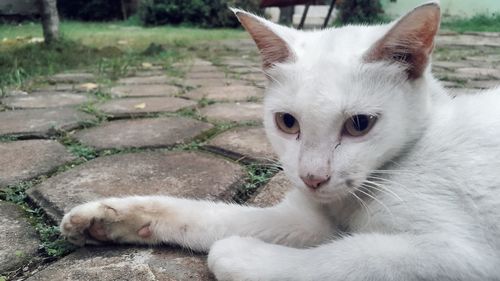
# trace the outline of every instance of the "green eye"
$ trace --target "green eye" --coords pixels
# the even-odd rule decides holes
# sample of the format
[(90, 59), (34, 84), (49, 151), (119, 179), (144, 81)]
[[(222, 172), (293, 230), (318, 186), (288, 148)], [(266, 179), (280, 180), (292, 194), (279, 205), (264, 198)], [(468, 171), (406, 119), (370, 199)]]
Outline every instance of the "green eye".
[(287, 134), (295, 134), (299, 133), (300, 129), (299, 123), (298, 122), (292, 114), (280, 112), (275, 114), (275, 121), (278, 128), (283, 132)]
[(353, 137), (358, 137), (362, 136), (366, 134), (371, 130), (377, 119), (377, 117), (373, 115), (367, 115), (361, 114), (359, 115), (355, 115), (349, 118), (344, 124), (344, 134), (346, 134)]

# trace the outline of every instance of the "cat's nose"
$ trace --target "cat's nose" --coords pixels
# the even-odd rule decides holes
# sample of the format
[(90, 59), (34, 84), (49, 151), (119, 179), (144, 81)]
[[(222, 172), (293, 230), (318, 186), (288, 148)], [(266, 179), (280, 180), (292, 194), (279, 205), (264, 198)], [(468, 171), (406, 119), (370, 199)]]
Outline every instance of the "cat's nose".
[(314, 190), (318, 189), (319, 188), (330, 180), (330, 176), (318, 176), (310, 174), (306, 175), (308, 176), (301, 176), (302, 181), (310, 188)]

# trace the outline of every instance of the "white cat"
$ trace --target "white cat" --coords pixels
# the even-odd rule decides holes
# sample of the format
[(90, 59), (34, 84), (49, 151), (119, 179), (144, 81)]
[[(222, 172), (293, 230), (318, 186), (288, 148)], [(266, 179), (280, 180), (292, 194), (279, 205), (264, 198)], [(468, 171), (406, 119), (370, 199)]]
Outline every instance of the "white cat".
[(208, 266), (219, 280), (480, 280), (500, 280), (500, 89), (473, 95), (450, 97), (430, 73), (429, 61), (440, 19), (439, 5), (431, 3), (419, 7), (397, 21), (387, 25), (373, 26), (353, 26), (310, 32), (299, 31), (277, 25), (239, 10), (234, 10), (243, 25), (254, 39), (263, 56), (264, 70), (270, 79), (265, 100), (265, 127), (287, 175), (296, 188), (276, 207), (262, 208), (157, 196), (110, 198), (78, 206), (65, 215), (61, 224), (61, 232), (71, 241), (80, 245), (89, 240), (150, 244), (162, 242), (176, 243), (196, 250), (209, 251)]

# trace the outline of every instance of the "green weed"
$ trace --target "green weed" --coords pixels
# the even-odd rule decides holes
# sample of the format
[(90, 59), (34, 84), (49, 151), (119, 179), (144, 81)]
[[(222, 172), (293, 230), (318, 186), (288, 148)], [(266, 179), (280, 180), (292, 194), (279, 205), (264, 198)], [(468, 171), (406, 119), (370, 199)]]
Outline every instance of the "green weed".
[(213, 104), (217, 103), (216, 102), (215, 100), (205, 98), (204, 96), (203, 98), (198, 101), (198, 106), (202, 108), (203, 107)]
[(441, 25), (442, 28), (454, 31), (461, 33), (466, 32), (498, 32), (500, 29), (500, 14), (496, 14), (488, 15), (484, 14), (480, 14), (468, 19), (458, 18), (453, 18), (447, 19), (445, 18)]
[(464, 87), (467, 82), (466, 80), (460, 78), (447, 75), (443, 75), (445, 76), (439, 76), (438, 78), (443, 81), (453, 82), (456, 83), (461, 86)]
[(18, 137), (14, 136), (0, 136), (0, 142), (9, 142), (18, 140)]
[(109, 59), (107, 58), (103, 58), (99, 61), (98, 68), (98, 75), (101, 77), (106, 77), (111, 80), (116, 80), (119, 78), (127, 75), (130, 65), (133, 64), (133, 58), (125, 56), (123, 57), (113, 58)]
[(170, 150), (176, 151), (180, 151), (178, 150), (184, 151), (188, 151), (199, 150), (201, 147), (202, 146), (200, 142), (198, 141), (191, 141), (193, 142), (185, 143), (181, 144), (174, 147)]
[(96, 158), (98, 155), (95, 149), (91, 148), (81, 144), (74, 143), (69, 146), (69, 148), (70, 152), (79, 157), (83, 158), (88, 161), (89, 160)]
[(34, 214), (32, 218), (35, 222), (35, 229), (38, 233), (42, 242), (41, 246), (45, 251), (48, 256), (53, 257), (61, 257), (77, 248), (68, 242), (60, 236), (60, 231), (58, 226), (48, 225), (43, 219), (44, 216), (42, 211), (40, 209), (36, 209)]
[(82, 104), (79, 106), (79, 110), (89, 114), (93, 115), (97, 118), (97, 122), (88, 121), (91, 123), (87, 124), (87, 125), (91, 126), (107, 120), (110, 117), (96, 108), (98, 107), (95, 106), (97, 102), (95, 101), (91, 101)]
[(184, 108), (186, 109), (182, 109), (176, 112), (176, 115), (179, 116), (191, 118), (199, 120), (204, 120), (204, 119), (199, 113), (197, 109), (193, 108)]
[(63, 134), (59, 136), (59, 140), (62, 144), (66, 146), (67, 148), (72, 154), (85, 161), (88, 161), (94, 159), (99, 156), (97, 151), (93, 148), (82, 144), (76, 140), (72, 138), (69, 134), (65, 133), (63, 133)]
[(270, 165), (252, 164), (246, 165), (247, 177), (245, 184), (239, 189), (233, 199), (240, 204), (245, 202), (254, 194), (257, 189), (267, 183), (279, 170), (279, 168), (275, 166)]
[(18, 184), (9, 186), (0, 192), (0, 199), (14, 203), (20, 207), (31, 224), (33, 225), (39, 236), (41, 241), (41, 248), (47, 256), (53, 257), (57, 257), (65, 255), (75, 248), (70, 244), (60, 237), (59, 228), (49, 223), (49, 220), (41, 209), (32, 207), (26, 203), (27, 199), (26, 190), (41, 182), (43, 177), (29, 181), (22, 182)]

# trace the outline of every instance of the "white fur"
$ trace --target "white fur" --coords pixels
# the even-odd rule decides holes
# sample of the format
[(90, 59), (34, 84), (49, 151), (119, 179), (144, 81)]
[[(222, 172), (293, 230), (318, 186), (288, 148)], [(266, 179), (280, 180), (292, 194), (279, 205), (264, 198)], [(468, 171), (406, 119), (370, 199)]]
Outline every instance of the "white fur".
[[(390, 28), (388, 26), (351, 26), (314, 32), (286, 31), (286, 40), (295, 55), (294, 62), (275, 66), (267, 72), (272, 77), (265, 100), (265, 127), (269, 138), (280, 158), (287, 175), (297, 189), (278, 206), (262, 209), (252, 207), (165, 197), (132, 197), (99, 201), (103, 205), (110, 206), (120, 214), (135, 206), (150, 206), (166, 216), (156, 216), (146, 212), (142, 221), (127, 235), (120, 237), (120, 241), (138, 243), (172, 242), (201, 251), (209, 250), (208, 265), (219, 280), (464, 280), (500, 280), (500, 89), (450, 98), (427, 69), (422, 78), (409, 81), (400, 67), (381, 62), (366, 64), (361, 57)], [(345, 118), (356, 113), (379, 114), (379, 120), (367, 135), (358, 139), (346, 137), (340, 134)], [(70, 219), (75, 215), (107, 221), (113, 220), (96, 214), (100, 204), (93, 202), (74, 209), (64, 217), (61, 227), (65, 236), (82, 239), (84, 231)], [(274, 112), (289, 112), (297, 118), (301, 127), (300, 139), (284, 134), (277, 129), (274, 120)], [(332, 180), (313, 193), (300, 179), (298, 174), (322, 170), (328, 162)], [(351, 194), (370, 176), (381, 177), (379, 190), (371, 190), (370, 196), (357, 192), (364, 206)], [(146, 240), (137, 236), (137, 229), (149, 224), (154, 237)], [(113, 236), (114, 227), (108, 227), (109, 236)], [(269, 25), (279, 36), (281, 31)], [(345, 184), (352, 179), (353, 185)]]

